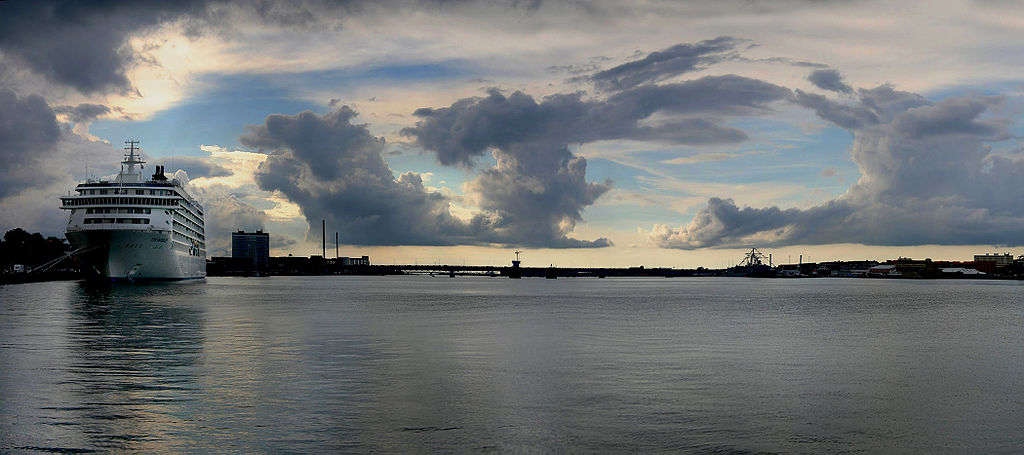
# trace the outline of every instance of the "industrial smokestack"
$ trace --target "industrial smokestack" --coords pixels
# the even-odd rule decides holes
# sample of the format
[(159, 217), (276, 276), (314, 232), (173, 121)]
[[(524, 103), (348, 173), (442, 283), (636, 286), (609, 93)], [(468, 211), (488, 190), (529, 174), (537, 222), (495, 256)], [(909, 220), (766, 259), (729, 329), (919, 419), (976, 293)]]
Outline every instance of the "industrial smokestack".
[(326, 223), (325, 219), (322, 219), (322, 257), (326, 258), (326, 236), (325, 238)]
[(337, 258), (339, 257), (339, 251), (338, 247), (339, 241), (339, 235), (337, 231), (335, 237), (336, 259)]

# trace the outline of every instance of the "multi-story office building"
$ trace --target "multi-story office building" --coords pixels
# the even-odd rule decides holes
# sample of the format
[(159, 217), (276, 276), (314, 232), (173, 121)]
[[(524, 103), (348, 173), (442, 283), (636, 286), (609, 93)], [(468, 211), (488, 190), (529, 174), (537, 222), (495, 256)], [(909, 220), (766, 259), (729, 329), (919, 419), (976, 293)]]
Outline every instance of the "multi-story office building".
[(257, 229), (256, 232), (248, 233), (243, 231), (239, 231), (232, 233), (232, 257), (251, 259), (254, 270), (266, 270), (269, 262), (269, 234)]

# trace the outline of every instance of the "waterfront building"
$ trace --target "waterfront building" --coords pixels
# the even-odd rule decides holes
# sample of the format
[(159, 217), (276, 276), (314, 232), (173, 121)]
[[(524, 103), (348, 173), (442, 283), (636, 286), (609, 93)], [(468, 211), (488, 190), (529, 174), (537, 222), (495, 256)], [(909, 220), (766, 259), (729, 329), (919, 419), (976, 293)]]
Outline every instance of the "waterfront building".
[(999, 269), (1012, 264), (1014, 260), (1013, 254), (1005, 253), (988, 253), (984, 254), (978, 254), (974, 255), (973, 268), (983, 272), (991, 274), (996, 272)]
[(867, 272), (867, 276), (872, 277), (891, 277), (902, 276), (902, 274), (897, 268), (896, 264), (880, 264), (869, 268)]
[(1014, 255), (1007, 253), (988, 253), (984, 254), (978, 254), (974, 255), (974, 262), (978, 263), (979, 262), (994, 263), (996, 267), (1012, 264), (1014, 260)]
[(232, 258), (241, 259), (248, 259), (254, 270), (266, 270), (269, 262), (269, 234), (259, 230), (252, 232), (247, 232), (240, 230), (232, 233)]
[(339, 258), (341, 266), (369, 266), (370, 262), (369, 257), (364, 255), (360, 257), (343, 257)]

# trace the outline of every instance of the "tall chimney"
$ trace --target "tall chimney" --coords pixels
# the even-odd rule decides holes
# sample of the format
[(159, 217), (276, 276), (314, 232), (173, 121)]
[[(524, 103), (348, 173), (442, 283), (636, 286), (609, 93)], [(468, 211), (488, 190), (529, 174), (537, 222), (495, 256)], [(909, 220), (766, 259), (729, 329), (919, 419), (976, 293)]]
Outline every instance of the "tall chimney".
[(339, 256), (338, 244), (339, 242), (338, 232), (336, 232), (335, 240), (336, 254), (336, 258), (340, 257)]
[(326, 258), (326, 239), (325, 235), (326, 223), (325, 219), (322, 219), (322, 257)]

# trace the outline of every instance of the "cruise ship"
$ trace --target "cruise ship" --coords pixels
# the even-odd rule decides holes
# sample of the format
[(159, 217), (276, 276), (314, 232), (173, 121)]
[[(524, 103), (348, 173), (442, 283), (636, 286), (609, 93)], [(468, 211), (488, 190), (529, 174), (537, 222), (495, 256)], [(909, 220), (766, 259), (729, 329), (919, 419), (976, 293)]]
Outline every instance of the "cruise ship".
[(201, 280), (206, 278), (206, 251), (203, 207), (183, 187), (179, 181), (165, 177), (163, 166), (156, 166), (153, 174), (147, 179), (143, 173), (144, 162), (137, 141), (126, 141), (125, 153), (120, 172), (112, 181), (89, 179), (75, 188), (75, 193), (62, 197), (62, 209), (69, 211), (66, 235), (82, 264), (83, 272), (92, 278), (115, 281), (158, 280)]

